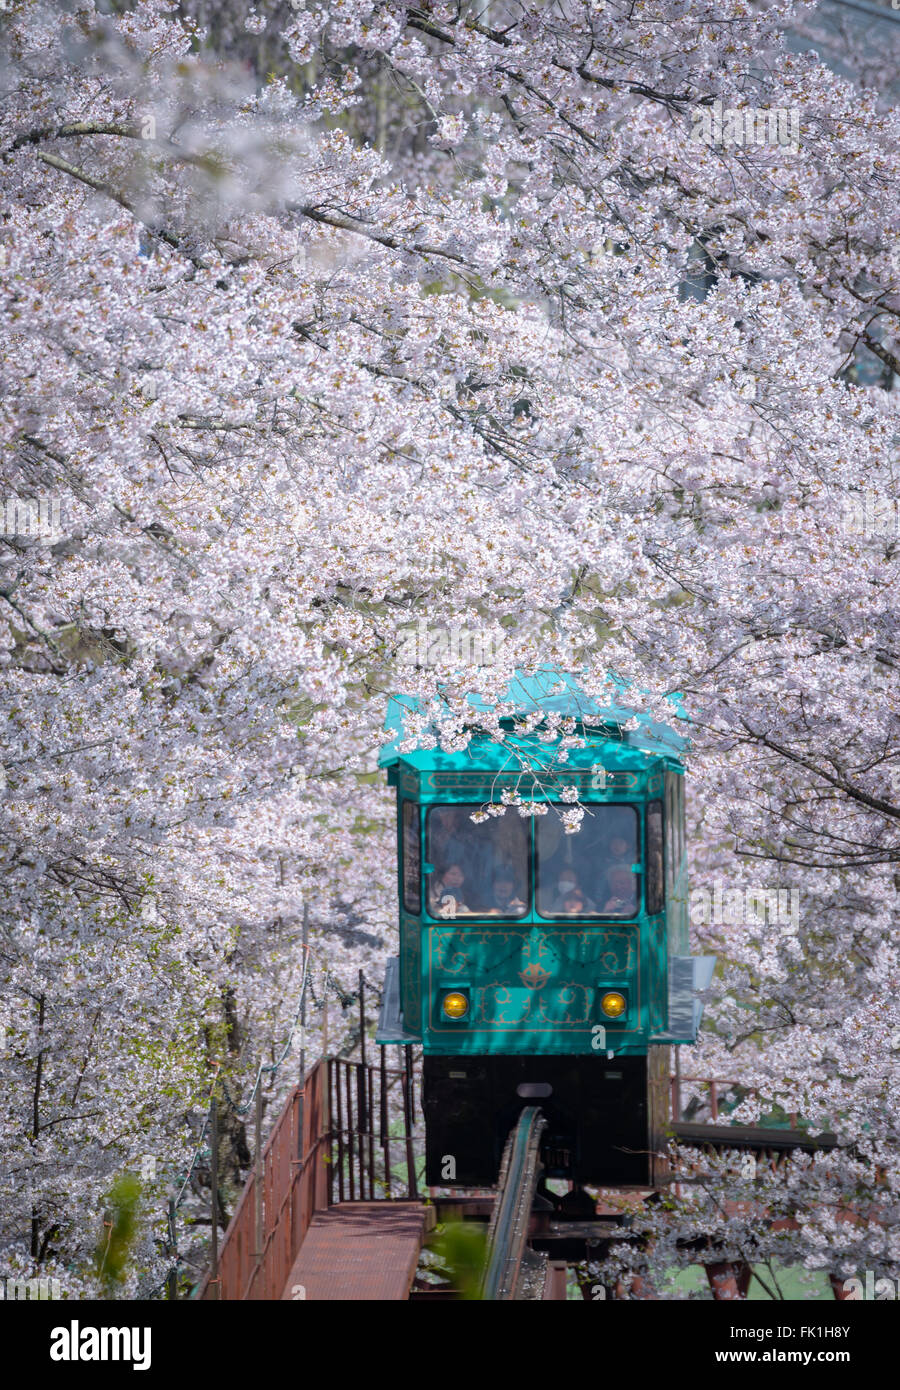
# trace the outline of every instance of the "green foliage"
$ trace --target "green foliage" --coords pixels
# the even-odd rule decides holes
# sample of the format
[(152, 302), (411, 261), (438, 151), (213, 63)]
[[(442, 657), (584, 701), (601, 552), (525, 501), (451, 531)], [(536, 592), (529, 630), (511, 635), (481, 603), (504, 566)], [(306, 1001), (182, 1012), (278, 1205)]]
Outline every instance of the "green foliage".
[(486, 1233), (479, 1224), (471, 1222), (447, 1224), (432, 1247), (446, 1266), (449, 1279), (462, 1300), (479, 1300), (481, 1296), (481, 1285), (487, 1257)]
[(108, 1296), (114, 1296), (115, 1289), (125, 1281), (129, 1257), (137, 1235), (138, 1207), (142, 1189), (141, 1183), (135, 1174), (125, 1172), (117, 1178), (109, 1194), (102, 1233), (96, 1248), (94, 1262), (96, 1274)]

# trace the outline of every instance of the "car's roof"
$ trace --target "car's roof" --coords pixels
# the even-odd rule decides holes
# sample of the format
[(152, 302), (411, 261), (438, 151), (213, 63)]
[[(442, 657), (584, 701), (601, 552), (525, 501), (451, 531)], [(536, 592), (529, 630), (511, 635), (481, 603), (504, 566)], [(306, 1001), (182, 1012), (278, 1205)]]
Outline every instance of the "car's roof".
[[(601, 747), (604, 766), (625, 768), (645, 765), (648, 755), (678, 760), (689, 740), (666, 724), (651, 719), (621, 702), (628, 685), (612, 676), (609, 682), (611, 699), (605, 703), (584, 691), (576, 674), (545, 665), (532, 674), (517, 671), (503, 692), (504, 714), (512, 717), (531, 714), (538, 710), (557, 713), (576, 720), (587, 746), (569, 749), (567, 759), (561, 765), (556, 754), (558, 742), (542, 743), (536, 733), (522, 737), (511, 730), (502, 745), (485, 736), (475, 736), (466, 748), (458, 752), (445, 752), (439, 748), (440, 724), (451, 716), (449, 705), (438, 695), (432, 698), (400, 694), (391, 697), (384, 728), (394, 736), (382, 749), (378, 765), (386, 767), (401, 761), (419, 770), (514, 770), (522, 759), (536, 767), (552, 760), (558, 773), (566, 767), (582, 769), (596, 763)], [(428, 717), (420, 743), (432, 742), (432, 746), (402, 752), (400, 746), (410, 739), (409, 724), (411, 715)], [(493, 704), (472, 693), (466, 698), (477, 723), (477, 713), (495, 709)], [(674, 719), (687, 720), (678, 696), (669, 696)], [(631, 720), (633, 727), (624, 727)]]

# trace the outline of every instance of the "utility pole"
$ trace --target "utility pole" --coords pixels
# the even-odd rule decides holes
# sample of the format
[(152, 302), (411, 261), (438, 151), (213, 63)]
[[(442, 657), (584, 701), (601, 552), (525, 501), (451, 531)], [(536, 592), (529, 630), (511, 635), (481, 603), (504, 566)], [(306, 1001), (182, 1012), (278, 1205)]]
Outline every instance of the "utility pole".
[(303, 960), (303, 989), (301, 1001), (300, 1020), (301, 1034), (300, 1045), (300, 1083), (305, 1086), (306, 1064), (306, 1032), (307, 1010), (307, 990), (310, 979), (309, 954), (309, 914), (308, 903), (304, 902), (302, 942)]
[(218, 1245), (218, 1149), (219, 1145), (217, 1100), (213, 1096), (210, 1107), (211, 1145), (211, 1187), (212, 1193), (211, 1222), (211, 1270), (209, 1282), (213, 1299), (218, 1300), (220, 1295), (219, 1284)]
[(168, 1254), (173, 1263), (167, 1278), (167, 1299), (174, 1302), (177, 1298), (177, 1260), (178, 1256), (177, 1243), (175, 1205), (174, 1198), (169, 1198), (168, 1203)]
[(255, 1105), (255, 1240), (255, 1252), (258, 1278), (262, 1266), (264, 1237), (263, 1222), (263, 1159), (261, 1133), (262, 1125), (262, 1070), (260, 1065), (256, 1088)]
[(300, 1010), (300, 1024), (301, 1034), (300, 1038), (299, 1083), (297, 1129), (297, 1141), (298, 1147), (297, 1158), (301, 1163), (305, 1157), (304, 1150), (305, 1101), (306, 1060), (305, 1033), (307, 1012), (306, 993), (309, 977), (309, 953), (308, 948), (309, 926), (309, 911), (308, 902), (304, 900), (302, 940), (302, 992)]

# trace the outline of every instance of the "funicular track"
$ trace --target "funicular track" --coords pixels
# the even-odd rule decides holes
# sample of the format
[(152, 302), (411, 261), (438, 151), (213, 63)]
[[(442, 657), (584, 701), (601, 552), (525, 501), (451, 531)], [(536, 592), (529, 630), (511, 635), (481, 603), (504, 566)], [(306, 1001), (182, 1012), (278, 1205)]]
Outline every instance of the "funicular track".
[(543, 1260), (526, 1250), (536, 1188), (541, 1172), (540, 1155), (540, 1138), (546, 1124), (538, 1107), (530, 1106), (524, 1109), (507, 1140), (502, 1161), (497, 1194), (488, 1231), (488, 1256), (481, 1296), (487, 1301), (511, 1301), (535, 1295), (533, 1287), (543, 1288), (543, 1278), (528, 1280), (529, 1274), (543, 1272)]
[[(279, 1299), (398, 1300), (459, 1296), (450, 1287), (423, 1287), (416, 1277), (417, 1258), (435, 1221), (476, 1220), (488, 1230), (488, 1253), (481, 1293), (485, 1301), (566, 1299), (566, 1267), (601, 1258), (613, 1242), (638, 1238), (629, 1209), (597, 1205), (595, 1213), (567, 1214), (542, 1201), (540, 1148), (545, 1121), (538, 1107), (526, 1106), (506, 1142), (496, 1191), (492, 1195), (461, 1192), (423, 1199), (417, 1187), (413, 1134), (415, 1072), (411, 1047), (398, 1047), (399, 1067), (388, 1067), (385, 1048), (376, 1065), (331, 1057), (320, 1060), (286, 1101), (238, 1201), (220, 1248), (214, 1243), (212, 1265), (193, 1296), (202, 1299)], [(770, 1167), (794, 1153), (837, 1148), (834, 1134), (811, 1136), (800, 1128), (780, 1129), (678, 1120), (669, 1123), (668, 1131), (683, 1149), (748, 1151)], [(735, 1299), (744, 1293), (749, 1271), (738, 1262), (724, 1263), (716, 1250), (698, 1237), (696, 1263), (705, 1267), (714, 1298)], [(390, 1133), (388, 1100), (400, 1105), (402, 1133)], [(615, 1286), (610, 1297), (654, 1297), (653, 1292), (630, 1293)], [(632, 1191), (638, 1205), (663, 1190)], [(839, 1281), (831, 1280), (836, 1298), (844, 1297)]]

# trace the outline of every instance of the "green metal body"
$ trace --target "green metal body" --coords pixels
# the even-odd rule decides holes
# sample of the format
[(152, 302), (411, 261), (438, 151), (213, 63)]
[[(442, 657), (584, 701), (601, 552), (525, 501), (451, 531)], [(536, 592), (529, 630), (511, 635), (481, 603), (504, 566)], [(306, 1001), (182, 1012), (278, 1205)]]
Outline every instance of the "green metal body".
[[(411, 703), (399, 696), (388, 716), (399, 737), (381, 756), (397, 794), (400, 997), (405, 1037), (420, 1040), (426, 1054), (607, 1054), (644, 1056), (653, 1040), (679, 1041), (668, 1036), (669, 957), (688, 955), (686, 847), (684, 829), (683, 769), (679, 756), (685, 741), (665, 726), (643, 722), (631, 733), (622, 728), (632, 711), (614, 707), (601, 710), (579, 695), (570, 677), (562, 698), (579, 716), (577, 731), (586, 742), (560, 759), (558, 745), (539, 741), (538, 730), (520, 737), (510, 733), (506, 746), (476, 738), (463, 753), (446, 753), (438, 749), (399, 752), (404, 716)], [(443, 920), (429, 910), (425, 819), (430, 806), (498, 804), (503, 793), (517, 793), (523, 802), (547, 803), (550, 817), (566, 809), (562, 791), (575, 786), (588, 818), (593, 809), (609, 805), (632, 806), (639, 816), (638, 910), (625, 921), (594, 911), (590, 917), (546, 918), (537, 909), (534, 887), (535, 839), (541, 815), (523, 818), (530, 843), (531, 888), (527, 911), (515, 920), (473, 916)], [(665, 890), (661, 910), (647, 913), (647, 807), (654, 802), (662, 804)], [(462, 1021), (445, 1017), (441, 1005), (447, 990), (463, 991), (470, 1004)], [(600, 1009), (600, 998), (609, 989), (624, 994), (628, 1007), (622, 1020), (609, 1019)], [(545, 708), (554, 708), (545, 677), (538, 690)], [(505, 816), (519, 818), (516, 806), (507, 806)], [(534, 705), (533, 686), (520, 682)], [(418, 854), (416, 867), (404, 861)], [(420, 892), (411, 891), (418, 876)]]

